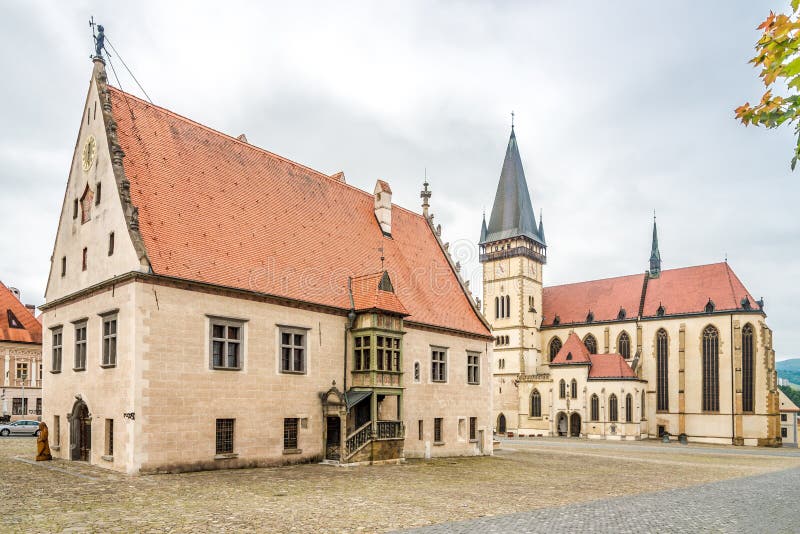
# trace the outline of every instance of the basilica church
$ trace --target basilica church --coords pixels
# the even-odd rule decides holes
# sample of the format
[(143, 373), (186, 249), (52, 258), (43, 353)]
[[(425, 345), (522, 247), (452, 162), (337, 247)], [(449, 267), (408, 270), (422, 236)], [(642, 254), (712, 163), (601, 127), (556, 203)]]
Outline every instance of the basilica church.
[(496, 433), (523, 436), (578, 436), (599, 439), (633, 440), (666, 436), (696, 442), (760, 446), (780, 446), (779, 404), (772, 337), (762, 301), (755, 300), (727, 262), (662, 270), (655, 220), (648, 270), (636, 274), (555, 286), (543, 286), (543, 276), (548, 254), (542, 218), (537, 223), (513, 125), (488, 225), (484, 216), (479, 243), (483, 275), (484, 315), (493, 327), (493, 414)]

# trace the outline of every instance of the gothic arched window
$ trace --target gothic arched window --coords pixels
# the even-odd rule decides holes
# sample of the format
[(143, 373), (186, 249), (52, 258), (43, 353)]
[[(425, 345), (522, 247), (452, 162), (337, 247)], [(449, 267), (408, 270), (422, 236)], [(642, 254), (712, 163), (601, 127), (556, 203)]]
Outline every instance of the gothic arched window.
[(626, 422), (633, 422), (633, 396), (629, 392), (626, 396), (625, 417)]
[(754, 412), (754, 330), (751, 324), (747, 323), (742, 330), (742, 410), (745, 412)]
[(549, 361), (552, 362), (562, 347), (562, 342), (557, 336), (550, 341), (549, 348)]
[(495, 318), (500, 318), (500, 302), (499, 297), (495, 297)]
[(608, 420), (614, 422), (618, 421), (618, 401), (616, 395), (612, 394), (609, 398), (609, 409)]
[(541, 397), (538, 389), (534, 389), (531, 396), (531, 411), (530, 413), (532, 417), (541, 417)]
[(702, 345), (702, 411), (719, 412), (719, 337), (718, 330), (713, 326), (709, 325), (704, 329)]
[(591, 397), (590, 408), (590, 419), (593, 421), (599, 421), (599, 398), (597, 394), (593, 394)]
[(662, 328), (656, 333), (656, 369), (657, 373), (656, 382), (657, 406), (657, 411), (669, 411), (668, 374), (668, 337), (666, 331)]
[(559, 385), (559, 398), (563, 398), (562, 399), (566, 398), (566, 383), (563, 378), (562, 380), (561, 378)]
[(623, 331), (620, 335), (618, 339), (618, 351), (626, 360), (630, 358), (630, 338), (627, 332)]
[(578, 389), (577, 381), (574, 378), (571, 382), (571, 388), (570, 395), (572, 399), (577, 399)]
[(597, 354), (597, 343), (596, 339), (592, 334), (588, 334), (584, 339), (584, 344), (590, 354)]

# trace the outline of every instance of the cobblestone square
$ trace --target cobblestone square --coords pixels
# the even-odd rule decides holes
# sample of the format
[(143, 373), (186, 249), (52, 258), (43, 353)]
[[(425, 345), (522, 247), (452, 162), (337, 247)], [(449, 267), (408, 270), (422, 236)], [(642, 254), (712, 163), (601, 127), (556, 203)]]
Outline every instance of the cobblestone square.
[[(519, 528), (526, 516), (487, 518), (577, 504), (687, 487), (728, 479), (781, 472), (800, 466), (800, 454), (797, 450), (668, 445), (652, 442), (617, 443), (551, 439), (508, 440), (494, 457), (409, 461), (402, 465), (344, 468), (314, 464), (285, 467), (129, 477), (80, 463), (61, 461), (33, 463), (35, 440), (31, 438), (0, 438), (0, 489), (3, 505), (0, 527), (2, 532), (256, 532), (380, 532), (482, 518), (490, 523), (475, 526), (479, 531), (495, 520), (509, 528)], [(457, 528), (452, 525), (441, 525), (439, 531)], [(747, 488), (747, 478), (737, 482)], [(462, 526), (459, 531), (476, 531)]]

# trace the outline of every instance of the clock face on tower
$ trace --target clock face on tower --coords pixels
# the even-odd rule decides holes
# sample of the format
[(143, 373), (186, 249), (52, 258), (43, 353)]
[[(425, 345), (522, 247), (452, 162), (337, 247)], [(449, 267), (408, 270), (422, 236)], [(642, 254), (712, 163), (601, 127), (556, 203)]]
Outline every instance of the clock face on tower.
[(528, 264), (528, 269), (529, 275), (535, 278), (536, 276), (537, 271), (537, 267), (535, 262), (529, 261)]
[(95, 159), (96, 153), (96, 141), (94, 136), (90, 135), (86, 141), (83, 149), (82, 156), (82, 166), (84, 171), (88, 171), (91, 167)]
[(499, 277), (501, 276), (505, 276), (506, 273), (502, 263), (497, 262), (495, 265), (495, 275)]

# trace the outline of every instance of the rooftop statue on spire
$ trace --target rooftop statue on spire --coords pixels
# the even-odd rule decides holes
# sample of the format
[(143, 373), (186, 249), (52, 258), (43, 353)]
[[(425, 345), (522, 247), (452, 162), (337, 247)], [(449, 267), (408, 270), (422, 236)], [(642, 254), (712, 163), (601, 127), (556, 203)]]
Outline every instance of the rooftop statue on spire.
[[(104, 28), (102, 25), (94, 23), (93, 17), (91, 17), (89, 24), (93, 32), (93, 36), (95, 44), (95, 53), (94, 58), (102, 58), (102, 52), (105, 48), (105, 41)], [(97, 34), (94, 33), (95, 27), (97, 28)]]

